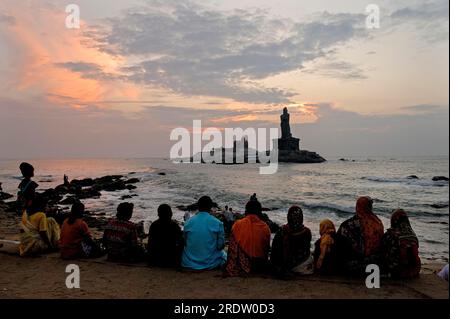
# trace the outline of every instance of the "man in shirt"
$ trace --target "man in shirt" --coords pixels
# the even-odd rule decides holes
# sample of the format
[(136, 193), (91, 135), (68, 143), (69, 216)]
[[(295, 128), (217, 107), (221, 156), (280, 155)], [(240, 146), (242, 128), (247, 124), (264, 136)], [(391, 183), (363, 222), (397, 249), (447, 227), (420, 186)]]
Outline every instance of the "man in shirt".
[(182, 257), (182, 267), (198, 270), (207, 270), (219, 268), (225, 263), (227, 258), (226, 254), (223, 250), (225, 245), (224, 230), (223, 222), (209, 214), (214, 204), (209, 196), (204, 196), (199, 199), (198, 203), (199, 213), (188, 220), (184, 226), (185, 245)]

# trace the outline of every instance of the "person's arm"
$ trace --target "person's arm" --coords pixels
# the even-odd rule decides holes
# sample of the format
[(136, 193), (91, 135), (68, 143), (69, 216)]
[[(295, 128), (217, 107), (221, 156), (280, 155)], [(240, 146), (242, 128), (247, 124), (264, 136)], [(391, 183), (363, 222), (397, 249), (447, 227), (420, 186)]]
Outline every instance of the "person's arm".
[(217, 237), (217, 249), (220, 250), (224, 249), (225, 247), (225, 239), (224, 228), (223, 223), (220, 223), (219, 226), (219, 231)]

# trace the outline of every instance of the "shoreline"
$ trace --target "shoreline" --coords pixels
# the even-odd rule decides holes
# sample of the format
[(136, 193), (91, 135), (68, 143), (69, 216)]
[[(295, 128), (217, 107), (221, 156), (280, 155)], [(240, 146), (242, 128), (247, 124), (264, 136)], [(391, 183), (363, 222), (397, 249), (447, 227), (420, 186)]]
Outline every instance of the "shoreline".
[[(68, 298), (83, 299), (87, 298), (128, 299), (196, 299), (200, 298), (213, 299), (304, 299), (316, 298), (361, 299), (448, 299), (448, 284), (434, 273), (442, 268), (443, 263), (423, 263), (420, 278), (406, 281), (401, 281), (381, 278), (381, 289), (368, 289), (365, 285), (365, 278), (332, 277), (315, 275), (298, 277), (288, 281), (276, 279), (270, 275), (228, 278), (222, 278), (220, 271), (195, 272), (187, 270), (180, 270), (149, 267), (144, 263), (132, 264), (115, 263), (107, 261), (106, 257), (86, 260), (62, 260), (57, 252), (30, 258), (18, 257), (17, 245), (13, 242), (18, 240), (18, 218), (12, 218), (0, 209), (0, 247), (0, 272), (8, 275), (0, 279), (0, 298), (30, 298), (34, 299), (47, 298)], [(68, 289), (65, 285), (66, 274), (65, 269), (68, 264), (78, 264), (81, 272), (81, 289)], [(99, 234), (98, 230), (93, 230), (94, 234)], [(46, 274), (39, 277), (35, 274)]]

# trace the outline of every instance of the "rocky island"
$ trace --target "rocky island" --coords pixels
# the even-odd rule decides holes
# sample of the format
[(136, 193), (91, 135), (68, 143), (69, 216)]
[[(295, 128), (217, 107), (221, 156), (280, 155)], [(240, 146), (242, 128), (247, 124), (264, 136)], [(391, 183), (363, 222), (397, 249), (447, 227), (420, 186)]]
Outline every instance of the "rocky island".
[[(295, 163), (321, 163), (327, 160), (317, 153), (306, 150), (300, 150), (300, 139), (292, 136), (289, 120), (290, 120), (290, 115), (286, 107), (285, 107), (280, 117), (281, 121), (281, 127), (282, 137), (277, 139), (278, 149), (278, 162)], [(260, 163), (258, 156), (258, 152), (255, 150), (249, 149), (249, 145), (247, 139), (242, 140), (244, 141), (234, 141), (232, 149), (221, 148), (222, 159), (221, 162), (212, 162), (216, 164), (224, 164), (231, 165), (249, 163)], [(233, 153), (232, 161), (226, 162), (226, 156), (227, 152)], [(241, 161), (237, 160), (239, 151), (243, 152), (243, 158), (241, 154)], [(209, 152), (210, 157), (214, 156), (216, 150), (214, 149)], [(206, 163), (204, 159), (203, 152), (201, 155), (201, 163)], [(190, 162), (194, 162), (194, 155), (187, 161)], [(256, 157), (251, 158), (250, 154), (256, 154)], [(266, 151), (266, 155), (269, 155), (270, 151)]]

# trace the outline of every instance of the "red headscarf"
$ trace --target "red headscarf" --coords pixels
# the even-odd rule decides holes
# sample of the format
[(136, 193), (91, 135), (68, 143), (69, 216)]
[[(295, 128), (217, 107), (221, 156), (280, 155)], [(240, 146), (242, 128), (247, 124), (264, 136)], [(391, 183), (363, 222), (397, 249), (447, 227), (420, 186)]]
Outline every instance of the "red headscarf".
[(371, 198), (367, 196), (358, 198), (356, 205), (356, 214), (360, 222), (362, 233), (364, 240), (364, 247), (365, 255), (369, 256), (377, 250), (378, 250), (381, 244), (382, 237), (384, 233), (384, 229), (383, 225), (381, 221), (372, 211), (372, 206), (373, 202)]

